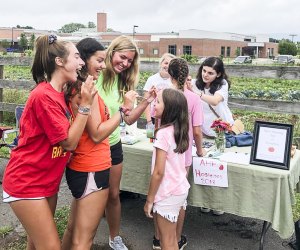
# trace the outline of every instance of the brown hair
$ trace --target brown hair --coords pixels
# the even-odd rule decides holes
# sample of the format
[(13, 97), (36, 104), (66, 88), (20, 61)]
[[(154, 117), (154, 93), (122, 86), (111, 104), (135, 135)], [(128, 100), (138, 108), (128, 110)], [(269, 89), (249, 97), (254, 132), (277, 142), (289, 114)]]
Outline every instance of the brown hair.
[(35, 54), (31, 71), (34, 80), (37, 84), (46, 80), (46, 81), (50, 82), (53, 74), (56, 68), (55, 58), (58, 57), (65, 59), (69, 56), (69, 50), (67, 46), (70, 42), (56, 40), (56, 36), (52, 35), (45, 35), (37, 38), (35, 45)]
[(189, 137), (188, 133), (189, 129), (188, 106), (186, 98), (182, 92), (171, 88), (163, 89), (162, 97), (164, 104), (164, 109), (161, 118), (161, 127), (156, 130), (155, 135), (159, 129), (173, 125), (174, 127), (174, 138), (177, 146), (174, 152), (177, 153), (184, 153), (188, 149), (189, 145)]
[(177, 81), (178, 88), (181, 90), (185, 89), (184, 88), (184, 85), (189, 74), (189, 70), (187, 62), (184, 59), (180, 58), (175, 58), (171, 60), (169, 65), (168, 72), (171, 77)]
[[(118, 87), (120, 99), (122, 100), (124, 95), (124, 91), (126, 92), (134, 89), (135, 85), (138, 80), (139, 68), (139, 55), (137, 46), (131, 38), (122, 35), (114, 39), (111, 43), (107, 50), (107, 56), (105, 61), (106, 67), (103, 71), (103, 81), (102, 86), (105, 92), (109, 91), (114, 82), (116, 77), (118, 78)], [(130, 67), (122, 72), (118, 75), (114, 72), (112, 64), (112, 59), (115, 52), (123, 52), (125, 51), (134, 51), (135, 55), (132, 63)]]

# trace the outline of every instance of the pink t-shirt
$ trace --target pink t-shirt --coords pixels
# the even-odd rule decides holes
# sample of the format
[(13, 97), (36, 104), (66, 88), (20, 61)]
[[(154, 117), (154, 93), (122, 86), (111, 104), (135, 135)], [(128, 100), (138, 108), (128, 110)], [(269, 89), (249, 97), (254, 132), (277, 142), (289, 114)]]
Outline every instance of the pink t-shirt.
[(154, 203), (174, 195), (181, 195), (187, 193), (190, 186), (186, 176), (185, 161), (185, 154), (174, 153), (174, 150), (176, 147), (174, 136), (174, 126), (170, 126), (158, 130), (154, 143), (154, 149), (152, 158), (152, 162), (151, 175), (154, 169), (156, 156), (156, 149), (158, 148), (164, 150), (167, 154), (164, 176), (157, 192), (155, 196)]
[(200, 126), (202, 126), (204, 120), (203, 113), (203, 108), (201, 100), (199, 96), (191, 91), (187, 89), (184, 89), (184, 94), (187, 100), (188, 105), (189, 119), (189, 147), (187, 151), (185, 153), (185, 166), (191, 166), (192, 164), (192, 153), (193, 133), (193, 127)]

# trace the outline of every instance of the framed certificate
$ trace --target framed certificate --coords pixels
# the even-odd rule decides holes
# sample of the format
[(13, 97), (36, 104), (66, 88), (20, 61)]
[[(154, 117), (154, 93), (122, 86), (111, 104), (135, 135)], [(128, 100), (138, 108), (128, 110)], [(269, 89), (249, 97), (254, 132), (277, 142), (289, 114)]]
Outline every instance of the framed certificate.
[(256, 121), (254, 126), (253, 141), (253, 145), (251, 149), (250, 164), (262, 165), (264, 166), (278, 168), (288, 170), (289, 168), (291, 147), (292, 143), (293, 125), (289, 124), (274, 123), (272, 122)]

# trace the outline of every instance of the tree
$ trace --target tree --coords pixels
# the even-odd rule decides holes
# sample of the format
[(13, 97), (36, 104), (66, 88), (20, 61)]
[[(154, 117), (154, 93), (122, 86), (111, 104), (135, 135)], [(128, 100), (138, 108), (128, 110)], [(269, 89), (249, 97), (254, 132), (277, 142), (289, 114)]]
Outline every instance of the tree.
[(23, 26), (17, 25), (16, 28), (29, 29), (33, 29), (33, 27), (31, 26)]
[(29, 41), (29, 45), (28, 43), (30, 49), (33, 49), (34, 47), (35, 39), (35, 35), (33, 32), (33, 35), (32, 33)]
[(1, 46), (4, 48), (9, 48), (11, 43), (11, 42), (5, 39), (1, 41)]
[(114, 32), (116, 31), (111, 28), (107, 28), (107, 32)]
[(66, 24), (59, 29), (59, 32), (64, 33), (71, 33), (77, 31), (81, 28), (86, 28), (86, 26), (82, 24), (78, 23), (68, 23), (70, 24)]
[(94, 22), (88, 22), (88, 28), (96, 28), (96, 26)]
[(28, 40), (25, 34), (26, 33), (21, 33), (20, 38), (20, 46), (24, 49), (22, 50), (27, 49), (28, 45)]
[(282, 39), (279, 43), (278, 49), (278, 53), (282, 55), (293, 55), (293, 56), (297, 55), (297, 48), (296, 44), (287, 39)]

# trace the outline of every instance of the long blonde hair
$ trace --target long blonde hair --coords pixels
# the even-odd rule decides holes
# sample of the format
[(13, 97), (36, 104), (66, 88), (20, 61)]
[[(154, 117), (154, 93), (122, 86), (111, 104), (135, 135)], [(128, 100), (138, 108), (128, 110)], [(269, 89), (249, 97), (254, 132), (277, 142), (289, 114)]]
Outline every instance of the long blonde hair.
[[(122, 101), (124, 95), (124, 91), (126, 92), (135, 88), (135, 84), (138, 82), (139, 66), (139, 55), (137, 46), (131, 38), (123, 35), (114, 39), (109, 46), (107, 50), (107, 56), (105, 62), (106, 68), (103, 72), (103, 80), (102, 87), (105, 92), (108, 92), (111, 88), (114, 82), (116, 77), (118, 77), (118, 86), (119, 96)], [(135, 55), (132, 63), (130, 67), (119, 74), (116, 74), (113, 69), (112, 60), (113, 56), (115, 52), (123, 52), (125, 51), (134, 51)]]

